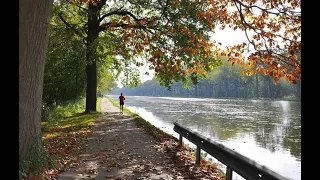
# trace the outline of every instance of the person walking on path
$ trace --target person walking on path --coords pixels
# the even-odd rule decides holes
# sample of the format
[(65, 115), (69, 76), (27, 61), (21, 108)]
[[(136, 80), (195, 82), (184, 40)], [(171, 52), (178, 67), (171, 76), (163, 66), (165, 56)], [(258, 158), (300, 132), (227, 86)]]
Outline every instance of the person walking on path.
[(121, 93), (119, 97), (120, 103), (120, 113), (123, 114), (123, 109), (125, 97), (124, 98), (123, 93)]

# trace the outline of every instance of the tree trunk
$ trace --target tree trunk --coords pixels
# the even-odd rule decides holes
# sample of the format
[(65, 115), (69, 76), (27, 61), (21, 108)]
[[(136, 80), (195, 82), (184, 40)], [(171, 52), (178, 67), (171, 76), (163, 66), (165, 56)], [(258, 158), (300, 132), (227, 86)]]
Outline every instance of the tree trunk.
[(86, 108), (85, 112), (88, 113), (92, 112), (96, 112), (97, 90), (97, 68), (95, 56), (96, 50), (96, 46), (93, 42), (98, 38), (99, 34), (98, 8), (97, 7), (90, 4), (89, 6), (88, 15), (88, 26), (87, 37), (87, 41), (86, 62), (87, 60), (86, 69), (87, 84), (86, 89)]
[(259, 96), (259, 86), (258, 75), (254, 76), (256, 77), (256, 97), (258, 100)]
[(268, 77), (268, 84), (269, 88), (268, 86), (269, 91), (268, 95), (270, 99), (273, 99), (274, 98), (273, 94), (273, 90), (272, 81), (271, 77)]
[(228, 82), (228, 78), (225, 78), (225, 97), (229, 97), (229, 91)]
[(235, 81), (235, 94), (236, 98), (239, 98), (239, 81), (237, 78)]
[(30, 147), (36, 143), (41, 143), (41, 113), (42, 103), (43, 83), (45, 63), (46, 53), (48, 42), (48, 32), (51, 15), (53, 0), (19, 0), (19, 152), (23, 158), (27, 158), (30, 154), (29, 153)]
[(298, 82), (295, 87), (296, 87), (296, 92), (295, 93), (296, 99), (300, 100), (301, 98), (301, 82)]
[(248, 89), (246, 81), (244, 84), (244, 98), (248, 98)]
[(268, 98), (269, 88), (268, 90), (268, 85), (267, 76), (264, 76), (263, 79), (263, 85), (264, 89), (263, 87), (264, 91), (264, 98)]
[(194, 95), (197, 97), (198, 95), (198, 83), (195, 87)]
[(219, 90), (218, 97), (223, 97), (222, 90), (222, 83), (219, 83)]
[[(96, 66), (96, 62), (92, 62), (92, 64), (87, 64), (86, 67), (87, 86), (86, 91), (86, 108), (85, 112), (88, 113), (92, 112), (96, 112), (96, 108), (97, 92), (97, 75), (96, 70), (97, 72)], [(87, 57), (90, 57), (90, 55), (87, 55)]]

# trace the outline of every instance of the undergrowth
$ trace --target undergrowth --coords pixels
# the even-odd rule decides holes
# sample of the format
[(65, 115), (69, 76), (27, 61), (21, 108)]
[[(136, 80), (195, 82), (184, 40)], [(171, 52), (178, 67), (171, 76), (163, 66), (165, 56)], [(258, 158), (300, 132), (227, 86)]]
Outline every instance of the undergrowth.
[(101, 98), (97, 98), (97, 113), (88, 113), (90, 114), (83, 113), (85, 109), (85, 101), (81, 100), (77, 102), (69, 103), (43, 111), (44, 115), (41, 123), (42, 139), (42, 147), (37, 143), (31, 147), (28, 159), (19, 157), (19, 179), (42, 179), (44, 180), (57, 178), (59, 171), (64, 171), (73, 166), (76, 166), (78, 162), (78, 156), (84, 150), (88, 135), (91, 133), (95, 122), (101, 114), (100, 103), (101, 105)]

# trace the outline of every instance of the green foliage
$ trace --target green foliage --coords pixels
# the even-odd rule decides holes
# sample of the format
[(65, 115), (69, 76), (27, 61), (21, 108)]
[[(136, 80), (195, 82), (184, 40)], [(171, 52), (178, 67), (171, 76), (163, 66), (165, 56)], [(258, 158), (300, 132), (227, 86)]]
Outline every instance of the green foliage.
[(85, 59), (86, 49), (81, 39), (75, 35), (70, 29), (65, 27), (61, 22), (59, 18), (55, 12), (55, 10), (52, 17), (51, 22), (51, 27), (49, 33), (49, 41), (47, 55), (44, 78), (44, 92), (43, 97), (44, 105), (48, 106), (52, 106), (54, 104), (59, 104), (64, 102), (73, 100), (77, 100), (83, 96), (85, 92), (86, 80), (85, 71), (86, 63)]
[[(82, 116), (85, 108), (85, 101), (83, 98), (82, 100), (75, 102), (70, 102), (67, 104), (56, 107), (49, 110), (48, 114), (50, 114), (50, 118), (45, 120), (42, 124), (42, 133), (46, 133), (50, 132), (50, 129), (54, 129), (56, 127), (63, 125), (64, 123), (68, 123), (72, 121), (65, 122), (61, 122), (64, 120), (68, 118), (73, 118), (76, 120), (76, 124), (81, 123), (81, 119), (75, 118), (75, 116)], [(101, 98), (97, 98), (97, 112), (101, 112)]]
[(64, 118), (69, 117), (77, 113), (80, 113), (84, 111), (85, 107), (85, 99), (80, 99), (82, 100), (77, 100), (65, 102), (60, 105), (54, 106), (43, 106), (42, 115), (42, 121), (49, 122), (55, 122), (59, 121)]
[(129, 87), (133, 88), (139, 86), (137, 85), (141, 84), (140, 77), (140, 73), (138, 69), (132, 68), (125, 68), (123, 72), (124, 73), (124, 77), (121, 80), (122, 85), (125, 87)]
[[(64, 104), (56, 106), (48, 107), (43, 108), (42, 116), (43, 114), (42, 121), (45, 122), (56, 123), (60, 121), (65, 118), (70, 117), (76, 114), (81, 114), (85, 109), (85, 99), (81, 99), (81, 100), (66, 102)], [(101, 98), (97, 98), (97, 111), (100, 112), (101, 110), (100, 103), (101, 105)]]

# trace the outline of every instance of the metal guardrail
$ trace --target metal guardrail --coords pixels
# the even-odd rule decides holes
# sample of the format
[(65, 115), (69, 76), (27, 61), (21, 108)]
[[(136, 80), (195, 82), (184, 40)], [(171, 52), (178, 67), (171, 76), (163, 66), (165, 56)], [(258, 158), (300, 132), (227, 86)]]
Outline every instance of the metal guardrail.
[(177, 123), (174, 123), (174, 127), (173, 130), (179, 134), (179, 146), (182, 146), (182, 141), (183, 137), (187, 139), (191, 142), (196, 145), (196, 164), (200, 164), (201, 157), (200, 154), (201, 149), (202, 149), (215, 158), (227, 166), (226, 175), (226, 180), (232, 180), (232, 172), (234, 171), (244, 178), (250, 180), (289, 180), (289, 179), (271, 170), (264, 166), (259, 164), (252, 160), (226, 147), (221, 144), (215, 142), (210, 139), (203, 136), (196, 132), (184, 127)]

